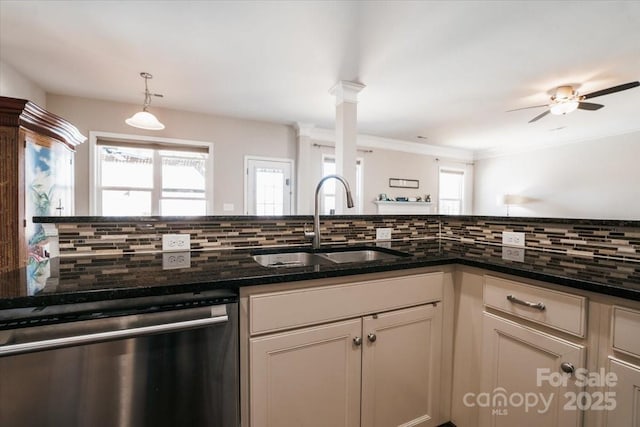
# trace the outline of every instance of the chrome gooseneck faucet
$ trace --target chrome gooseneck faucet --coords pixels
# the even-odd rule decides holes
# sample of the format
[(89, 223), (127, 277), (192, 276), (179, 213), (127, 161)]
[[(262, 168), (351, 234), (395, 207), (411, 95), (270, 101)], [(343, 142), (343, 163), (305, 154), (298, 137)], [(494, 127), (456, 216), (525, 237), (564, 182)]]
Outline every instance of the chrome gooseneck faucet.
[(321, 188), (325, 181), (332, 178), (341, 182), (345, 188), (347, 207), (349, 208), (353, 208), (354, 204), (349, 184), (341, 175), (327, 175), (320, 180), (316, 188), (315, 193), (314, 225), (313, 226), (313, 241), (312, 245), (314, 249), (320, 248), (321, 237), (320, 236), (319, 204), (319, 193)]

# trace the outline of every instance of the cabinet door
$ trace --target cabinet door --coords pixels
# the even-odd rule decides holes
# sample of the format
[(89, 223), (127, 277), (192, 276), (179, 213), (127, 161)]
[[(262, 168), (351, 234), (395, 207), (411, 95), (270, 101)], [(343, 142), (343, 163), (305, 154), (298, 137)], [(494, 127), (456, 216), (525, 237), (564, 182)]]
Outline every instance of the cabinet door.
[[(581, 412), (576, 409), (565, 409), (565, 404), (571, 402), (565, 393), (580, 392), (573, 376), (561, 375), (561, 364), (566, 362), (577, 368), (584, 367), (585, 353), (584, 347), (488, 313), (483, 314), (483, 368), (481, 393), (473, 396), (465, 395), (465, 404), (480, 406), (482, 425), (496, 427), (566, 427), (579, 426), (581, 422)], [(566, 386), (554, 380), (566, 378)], [(550, 374), (554, 381), (546, 381)]]
[(256, 427), (312, 427), (343, 426), (355, 427), (360, 425), (360, 399), (361, 347), (355, 344), (353, 339), (361, 336), (361, 319), (356, 319), (250, 339), (250, 425)]
[(442, 310), (441, 305), (424, 305), (422, 306), (369, 316), (363, 318), (362, 414), (362, 427), (419, 426), (434, 426), (440, 424), (437, 416), (440, 381)]
[(608, 387), (605, 391), (615, 393), (615, 409), (605, 411), (605, 421), (604, 426), (609, 427), (640, 427), (640, 367), (623, 362), (613, 358), (609, 358), (608, 371), (617, 374), (617, 382), (615, 386)]
[(25, 198), (24, 202), (25, 220), (25, 237), (27, 245), (27, 284), (30, 295), (39, 291), (45, 286), (44, 280), (50, 276), (49, 270), (50, 266), (48, 257), (49, 247), (49, 238), (45, 233), (43, 225), (32, 221), (32, 216), (50, 216), (73, 215), (73, 192), (74, 188), (73, 169), (73, 159), (74, 153), (63, 144), (51, 138), (28, 131), (21, 131), (21, 136), (25, 142), (24, 154), (25, 162)]

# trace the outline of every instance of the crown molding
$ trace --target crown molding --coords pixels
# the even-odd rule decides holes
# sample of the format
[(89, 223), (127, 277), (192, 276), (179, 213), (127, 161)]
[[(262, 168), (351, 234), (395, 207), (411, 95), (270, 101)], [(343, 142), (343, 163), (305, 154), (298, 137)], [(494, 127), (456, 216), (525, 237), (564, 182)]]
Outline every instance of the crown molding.
[[(474, 153), (468, 150), (424, 144), (396, 139), (379, 137), (370, 135), (358, 134), (356, 144), (361, 147), (366, 147), (417, 154), (427, 155), (465, 161), (474, 161)], [(331, 129), (313, 128), (311, 131), (311, 138), (316, 141), (330, 142), (335, 143), (336, 136), (335, 131)]]
[(544, 143), (545, 144), (529, 144), (525, 146), (513, 147), (498, 147), (490, 149), (480, 150), (475, 151), (474, 159), (477, 160), (488, 159), (521, 154), (576, 144), (616, 137), (636, 133), (640, 133), (640, 128), (639, 128), (611, 134), (611, 133), (596, 135), (586, 138), (570, 139), (565, 141)]
[(294, 126), (297, 132), (297, 136), (300, 137), (312, 137), (312, 133), (314, 128), (315, 128), (315, 125), (310, 123), (296, 122)]

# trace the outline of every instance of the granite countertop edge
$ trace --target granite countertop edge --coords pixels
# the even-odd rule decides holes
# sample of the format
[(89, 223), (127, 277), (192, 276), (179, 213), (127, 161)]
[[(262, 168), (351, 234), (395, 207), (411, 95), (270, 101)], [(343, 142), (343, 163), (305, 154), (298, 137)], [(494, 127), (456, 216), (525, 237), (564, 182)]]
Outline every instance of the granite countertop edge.
[(631, 300), (640, 301), (640, 289), (636, 290), (628, 287), (611, 285), (599, 282), (536, 271), (528, 264), (524, 264), (519, 269), (517, 264), (499, 264), (490, 260), (477, 259), (458, 254), (444, 254), (426, 258), (415, 255), (392, 262), (351, 264), (321, 271), (305, 271), (301, 268), (281, 269), (270, 269), (265, 267), (262, 275), (253, 274), (247, 275), (240, 273), (236, 277), (214, 278), (212, 280), (200, 279), (158, 286), (144, 285), (134, 287), (108, 288), (70, 292), (21, 296), (0, 299), (0, 310), (33, 307), (37, 307), (129, 298), (166, 295), (196, 292), (220, 288), (238, 290), (242, 287), (328, 278), (342, 277), (383, 272), (397, 271), (455, 264), (464, 265), (515, 276)]

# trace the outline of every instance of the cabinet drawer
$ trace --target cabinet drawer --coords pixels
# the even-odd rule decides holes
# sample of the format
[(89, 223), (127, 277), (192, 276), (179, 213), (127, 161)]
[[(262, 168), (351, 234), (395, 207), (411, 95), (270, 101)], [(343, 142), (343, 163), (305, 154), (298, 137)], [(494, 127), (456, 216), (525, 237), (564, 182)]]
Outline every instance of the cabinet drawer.
[(441, 300), (443, 293), (443, 272), (431, 273), (345, 284), (255, 295), (249, 296), (250, 326), (251, 335), (315, 324), (384, 311)]
[(556, 291), (491, 276), (485, 274), (483, 298), (485, 306), (498, 310), (580, 337), (584, 337), (586, 329), (586, 298), (563, 292)]
[(612, 346), (615, 350), (623, 352), (634, 356), (640, 358), (640, 337), (637, 332), (640, 331), (640, 312), (629, 309), (615, 306), (613, 309), (612, 329), (613, 327), (612, 338)]

